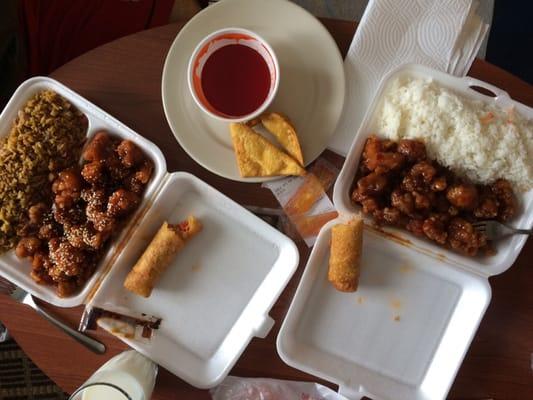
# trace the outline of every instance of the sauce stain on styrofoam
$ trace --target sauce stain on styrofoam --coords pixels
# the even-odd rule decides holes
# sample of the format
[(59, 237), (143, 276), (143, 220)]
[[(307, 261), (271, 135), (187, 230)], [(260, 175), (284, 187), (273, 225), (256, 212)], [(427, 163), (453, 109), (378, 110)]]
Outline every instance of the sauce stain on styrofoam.
[(400, 265), (399, 269), (402, 274), (410, 274), (412, 271), (413, 273), (413, 268), (410, 264), (406, 263), (404, 263)]
[(400, 320), (400, 315), (397, 313), (402, 309), (403, 305), (401, 300), (397, 298), (392, 298), (389, 303), (390, 306), (393, 310), (393, 320), (397, 322), (401, 321)]
[(201, 267), (200, 264), (196, 263), (197, 264), (193, 264), (191, 267), (191, 271), (195, 272), (199, 271)]
[(365, 302), (365, 298), (362, 296), (358, 296), (357, 301), (358, 304), (363, 304)]
[(371, 230), (396, 242), (403, 245), (410, 247), (412, 244), (412, 242), (404, 237), (397, 233), (395, 233), (385, 230), (381, 227), (376, 225), (366, 225), (364, 226), (368, 226)]
[(398, 299), (394, 298), (390, 300), (390, 305), (393, 309), (398, 310), (402, 308), (402, 302)]
[(374, 224), (365, 224), (365, 228), (367, 228), (373, 233), (380, 236), (391, 240), (396, 243), (415, 250), (421, 253), (432, 257), (436, 257), (439, 261), (443, 262), (447, 262), (448, 258), (445, 254), (441, 253), (437, 253), (426, 248), (418, 246), (408, 239), (395, 232), (391, 232), (386, 230), (381, 227)]

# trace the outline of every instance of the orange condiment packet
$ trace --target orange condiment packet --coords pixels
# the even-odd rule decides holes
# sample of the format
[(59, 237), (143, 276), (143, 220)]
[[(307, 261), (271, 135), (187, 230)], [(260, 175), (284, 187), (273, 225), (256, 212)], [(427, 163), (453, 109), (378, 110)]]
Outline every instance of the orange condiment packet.
[(313, 245), (322, 226), (329, 221), (337, 217), (337, 213), (326, 192), (334, 182), (339, 171), (325, 159), (318, 159), (308, 171), (304, 177), (292, 177), (264, 184), (264, 186), (269, 188), (279, 202), (292, 225), (308, 246)]
[(303, 182), (294, 194), (285, 205), (283, 208), (289, 217), (302, 214), (308, 212), (320, 197), (324, 196), (326, 192), (334, 181), (336, 176), (336, 171), (329, 164), (320, 158), (310, 169), (305, 177)]
[(305, 215), (295, 216), (292, 220), (301, 236), (304, 238), (315, 236), (317, 236), (319, 232), (323, 225), (330, 221), (338, 216), (338, 211), (330, 211), (325, 213), (309, 216)]

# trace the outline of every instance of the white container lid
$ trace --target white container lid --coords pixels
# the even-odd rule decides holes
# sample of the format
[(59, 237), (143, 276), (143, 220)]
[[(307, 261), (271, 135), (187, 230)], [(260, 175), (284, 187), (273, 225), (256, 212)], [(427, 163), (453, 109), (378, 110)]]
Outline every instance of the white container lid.
[[(274, 323), (268, 313), (295, 271), (299, 260), (297, 248), (291, 240), (269, 225), (202, 181), (187, 173), (178, 172), (169, 175), (146, 215), (137, 222), (134, 233), (89, 305), (119, 312), (129, 310), (162, 318), (160, 328), (154, 331), (154, 336), (148, 341), (119, 337), (126, 343), (189, 383), (200, 388), (208, 388), (216, 385), (225, 377), (253, 337), (265, 337)], [(164, 221), (176, 223), (186, 219), (188, 215), (195, 215), (203, 224), (203, 230), (188, 243), (171, 264), (149, 298), (144, 298), (123, 289), (124, 279)]]
[[(527, 240), (524, 236), (516, 236), (497, 243), (497, 255), (493, 257), (468, 258), (418, 238), (408, 232), (387, 227), (381, 232), (371, 227), (371, 220), (366, 220), (359, 288), (355, 293), (339, 293), (327, 280), (331, 227), (360, 211), (350, 202), (349, 195), (364, 144), (370, 133), (376, 133), (376, 117), (385, 91), (394, 78), (405, 75), (430, 78), (464, 96), (471, 97), (503, 107), (513, 106), (528, 118), (533, 118), (533, 110), (510, 99), (506, 93), (486, 83), (470, 78), (457, 78), (420, 66), (410, 65), (399, 69), (385, 78), (357, 134), (335, 186), (333, 199), (341, 216), (322, 228), (277, 339), (278, 353), (287, 364), (339, 385), (339, 391), (350, 399), (358, 399), (366, 395), (376, 400), (433, 400), (445, 398), (492, 296), (487, 277), (503, 272), (512, 265)], [(533, 224), (533, 195), (531, 191), (518, 197), (522, 209), (512, 223), (525, 227)], [(470, 90), (471, 85), (486, 87), (497, 95), (494, 99)]]
[(350, 399), (368, 395), (375, 399), (413, 400), (444, 398), (490, 299), (490, 288), (487, 281), (472, 273), (444, 266), (440, 260), (386, 239), (370, 230), (365, 230), (361, 276), (358, 290), (354, 293), (343, 293), (335, 290), (327, 280), (331, 227), (339, 221), (331, 221), (321, 231), (289, 311), (278, 336), (277, 347), (281, 358), (289, 365), (338, 384), (340, 392)]

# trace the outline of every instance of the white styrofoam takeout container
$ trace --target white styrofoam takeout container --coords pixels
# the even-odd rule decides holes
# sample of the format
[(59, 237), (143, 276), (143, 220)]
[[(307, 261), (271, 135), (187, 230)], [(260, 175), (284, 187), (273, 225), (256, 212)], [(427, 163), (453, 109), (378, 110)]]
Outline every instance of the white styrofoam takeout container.
[[(350, 399), (359, 399), (366, 395), (376, 400), (433, 400), (445, 398), (491, 298), (490, 276), (502, 273), (513, 264), (528, 238), (520, 234), (496, 242), (497, 255), (490, 257), (466, 257), (419, 238), (406, 231), (384, 226), (383, 231), (373, 229), (371, 219), (365, 217), (361, 278), (358, 291), (351, 294), (337, 292), (327, 280), (331, 226), (359, 213), (360, 208), (350, 202), (350, 193), (365, 141), (370, 134), (378, 134), (376, 120), (387, 90), (394, 79), (409, 76), (431, 79), (463, 96), (490, 103), (502, 108), (514, 107), (523, 116), (533, 119), (533, 109), (511, 100), (508, 94), (489, 84), (469, 77), (459, 78), (418, 65), (407, 65), (391, 73), (384, 78), (356, 136), (334, 188), (333, 200), (340, 217), (322, 228), (277, 339), (278, 353), (287, 364), (337, 384), (340, 392)], [(526, 228), (533, 225), (533, 191), (518, 195), (521, 208), (511, 224)], [(493, 98), (472, 90), (472, 86), (484, 87), (497, 95)]]
[(0, 138), (8, 135), (18, 112), (33, 95), (42, 90), (50, 89), (60, 94), (85, 114), (88, 119), (87, 136), (88, 140), (97, 132), (102, 129), (109, 131), (113, 135), (134, 141), (147, 154), (151, 157), (154, 163), (154, 170), (153, 175), (145, 191), (141, 205), (118, 236), (113, 241), (109, 249), (98, 265), (94, 274), (87, 282), (80, 292), (73, 296), (65, 298), (57, 296), (53, 287), (48, 285), (39, 285), (30, 276), (31, 266), (29, 261), (19, 259), (13, 250), (0, 255), (0, 275), (42, 300), (61, 307), (73, 307), (82, 304), (89, 296), (93, 287), (99, 282), (113, 261), (114, 256), (121, 247), (124, 239), (128, 234), (133, 222), (148, 204), (148, 200), (154, 195), (159, 184), (166, 172), (166, 163), (162, 153), (153, 143), (145, 139), (105, 112), (76, 93), (55, 80), (45, 77), (34, 77), (23, 82), (17, 89), (0, 115)]
[[(122, 339), (132, 347), (196, 387), (208, 388), (216, 385), (225, 377), (252, 337), (265, 337), (274, 323), (268, 312), (278, 298), (297, 266), (298, 252), (292, 241), (267, 224), (203, 182), (186, 173), (179, 172), (169, 175), (145, 216), (137, 222), (134, 235), (89, 305), (114, 310), (130, 309), (163, 318), (162, 324), (150, 341)], [(192, 239), (171, 264), (151, 296), (146, 299), (125, 290), (122, 285), (127, 274), (164, 221), (178, 221), (191, 213), (204, 223), (200, 235)]]
[[(67, 99), (89, 118), (88, 138), (103, 128), (113, 135), (134, 141), (155, 163), (154, 173), (145, 191), (141, 205), (118, 236), (114, 240), (91, 278), (77, 296), (59, 298), (52, 287), (35, 283), (29, 275), (31, 268), (29, 261), (19, 260), (12, 250), (0, 256), (0, 275), (41, 299), (61, 307), (70, 307), (82, 304), (97, 305), (113, 311), (131, 310), (133, 316), (144, 313), (162, 318), (161, 326), (149, 341), (138, 341), (119, 337), (131, 346), (193, 385), (203, 388), (214, 386), (224, 378), (254, 336), (265, 337), (274, 323), (268, 313), (295, 271), (299, 260), (297, 248), (290, 239), (224, 195), (192, 175), (184, 172), (168, 173), (162, 152), (156, 146), (54, 79), (39, 77), (24, 82), (17, 90), (0, 117), (0, 135), (7, 135), (17, 112), (32, 95), (43, 89), (52, 89)], [(139, 297), (123, 289), (124, 278), (146, 247), (163, 222), (176, 223), (187, 218), (191, 213), (199, 218), (205, 228), (178, 255), (148, 299)]]

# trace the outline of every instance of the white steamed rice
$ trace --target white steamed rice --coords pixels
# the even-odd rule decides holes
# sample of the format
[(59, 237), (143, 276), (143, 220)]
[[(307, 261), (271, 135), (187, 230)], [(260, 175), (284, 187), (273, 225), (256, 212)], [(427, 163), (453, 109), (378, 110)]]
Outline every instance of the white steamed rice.
[(475, 182), (485, 184), (500, 178), (508, 179), (519, 191), (527, 191), (533, 187), (533, 121), (526, 119), (513, 109), (503, 110), (479, 101), (464, 98), (430, 80), (410, 78), (396, 80), (386, 95), (383, 106), (378, 118), (378, 132), (393, 140), (404, 138), (419, 139), (425, 142), (429, 157), (448, 167), (458, 174), (467, 177)]

